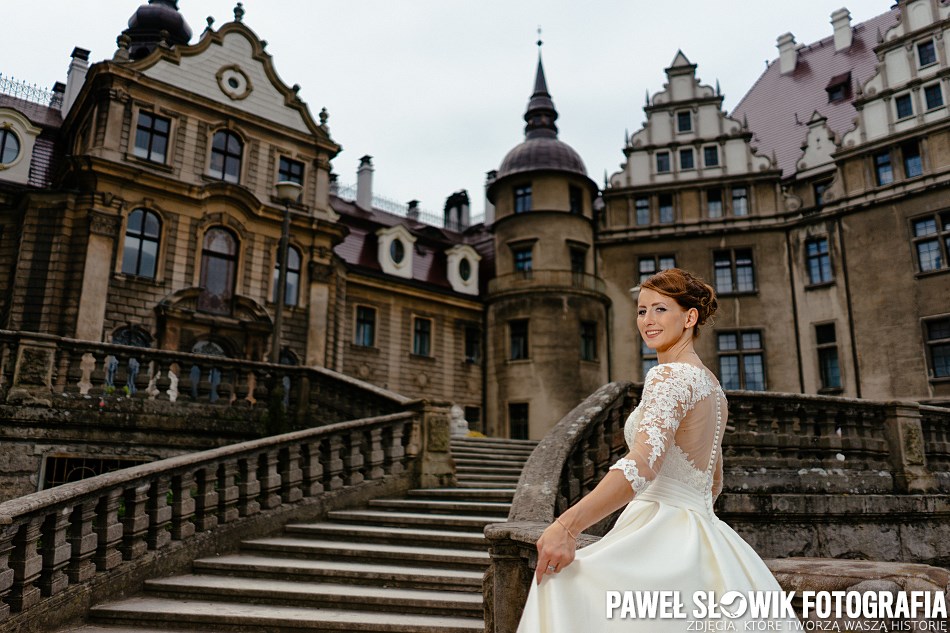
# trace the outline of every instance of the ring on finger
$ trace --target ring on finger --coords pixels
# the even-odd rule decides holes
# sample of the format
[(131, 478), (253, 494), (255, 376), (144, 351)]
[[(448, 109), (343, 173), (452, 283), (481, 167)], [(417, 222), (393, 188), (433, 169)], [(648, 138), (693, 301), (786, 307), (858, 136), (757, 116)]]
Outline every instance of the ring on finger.
[(557, 570), (557, 566), (555, 565), (548, 565), (547, 568), (548, 571), (552, 572), (556, 572)]

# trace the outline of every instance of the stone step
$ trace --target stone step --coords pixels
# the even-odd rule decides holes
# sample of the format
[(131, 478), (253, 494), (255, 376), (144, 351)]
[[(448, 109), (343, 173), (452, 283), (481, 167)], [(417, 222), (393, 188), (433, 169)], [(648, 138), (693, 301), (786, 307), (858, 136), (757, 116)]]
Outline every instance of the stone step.
[(460, 489), (467, 488), (471, 489), (486, 488), (501, 489), (513, 492), (516, 490), (516, 482), (467, 481), (461, 480), (463, 481), (457, 481), (457, 487)]
[(528, 450), (523, 451), (519, 450), (506, 450), (487, 448), (456, 448), (451, 451), (453, 458), (480, 459), (478, 458), (491, 459), (509, 459), (519, 461), (523, 461), (528, 459), (532, 452)]
[(490, 459), (471, 457), (462, 457), (452, 456), (457, 467), (487, 467), (510, 468), (523, 468), (527, 460), (509, 459)]
[(512, 500), (514, 496), (514, 489), (507, 490), (492, 488), (432, 488), (430, 489), (416, 489), (408, 491), (408, 497), (412, 498), (457, 499), (467, 499), (493, 501), (503, 500), (508, 501)]
[(241, 550), (243, 554), (289, 558), (349, 560), (356, 562), (435, 566), (442, 567), (456, 566), (463, 568), (484, 570), (491, 562), (487, 551), (471, 550), (443, 547), (433, 547), (418, 545), (405, 545), (378, 543), (345, 543), (337, 541), (322, 541), (284, 536), (242, 541)]
[(460, 514), (507, 515), (510, 510), (511, 503), (503, 501), (440, 500), (433, 499), (375, 499), (368, 502), (370, 508), (382, 508), (400, 511), (417, 512), (429, 512), (437, 514)]
[(399, 527), (326, 522), (309, 524), (288, 524), (285, 528), (285, 534), (289, 536), (316, 538), (331, 540), (408, 544), (425, 543), (432, 546), (448, 546), (460, 548), (484, 550), (488, 546), (481, 529), (466, 531)]
[(456, 477), (457, 481), (462, 481), (474, 483), (480, 481), (498, 483), (509, 483), (513, 485), (517, 483), (521, 475), (512, 474), (508, 475), (483, 474), (457, 473)]
[(453, 437), (449, 441), (453, 446), (457, 444), (462, 445), (493, 446), (491, 445), (507, 445), (523, 447), (534, 447), (538, 445), (538, 440), (525, 440), (505, 438), (481, 438)]
[(145, 587), (149, 595), (177, 599), (195, 599), (281, 606), (294, 606), (364, 608), (375, 611), (383, 610), (392, 613), (416, 613), (451, 614), (478, 618), (482, 616), (482, 598), (479, 592), (440, 591), (311, 582), (296, 582), (278, 579), (253, 579), (215, 575), (188, 575), (146, 581)]
[(523, 469), (522, 467), (499, 466), (492, 464), (483, 466), (463, 465), (457, 465), (456, 474), (494, 474), (507, 476), (508, 475), (520, 476)]
[(148, 596), (132, 598), (93, 608), (92, 615), (97, 623), (115, 623), (143, 630), (139, 625), (180, 629), (185, 626), (195, 631), (300, 631), (317, 632), (344, 631), (348, 633), (367, 632), (408, 633), (481, 633), (485, 627), (481, 618), (467, 618), (444, 615), (419, 615), (323, 608), (310, 608), (187, 600), (166, 600)]
[(196, 560), (193, 564), (193, 572), (199, 574), (247, 575), (257, 578), (268, 578), (331, 582), (417, 589), (440, 589), (460, 591), (478, 591), (481, 587), (483, 572), (428, 566), (319, 559), (315, 560), (239, 554), (234, 554)]
[(340, 510), (330, 511), (327, 516), (331, 520), (374, 525), (438, 527), (448, 529), (460, 528), (469, 529), (483, 529), (486, 524), (507, 521), (507, 516), (434, 515), (426, 513), (394, 512), (367, 509), (357, 510)]
[[(94, 625), (90, 624), (72, 628), (60, 629), (57, 633), (195, 633), (202, 630), (194, 629), (190, 629), (186, 631), (181, 629), (168, 629), (164, 627), (155, 628), (138, 625), (131, 626), (111, 625)], [(202, 629), (205, 631), (210, 631), (210, 629)]]

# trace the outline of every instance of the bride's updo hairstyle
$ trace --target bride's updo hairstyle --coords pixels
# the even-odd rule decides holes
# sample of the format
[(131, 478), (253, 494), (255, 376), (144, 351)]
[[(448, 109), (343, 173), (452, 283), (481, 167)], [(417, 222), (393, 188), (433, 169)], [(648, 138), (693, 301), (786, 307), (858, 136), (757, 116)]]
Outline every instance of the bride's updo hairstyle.
[(683, 308), (687, 310), (694, 307), (698, 312), (698, 320), (694, 329), (693, 337), (699, 336), (699, 328), (712, 318), (718, 308), (715, 290), (701, 279), (684, 270), (677, 268), (672, 268), (654, 274), (641, 283), (641, 289), (649, 289), (673, 299)]

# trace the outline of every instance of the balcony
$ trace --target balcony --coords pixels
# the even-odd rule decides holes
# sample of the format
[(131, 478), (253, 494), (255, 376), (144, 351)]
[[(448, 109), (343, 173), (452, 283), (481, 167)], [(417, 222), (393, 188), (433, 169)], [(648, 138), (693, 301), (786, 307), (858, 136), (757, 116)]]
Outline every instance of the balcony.
[(489, 281), (488, 294), (492, 296), (510, 292), (529, 290), (558, 289), (572, 289), (601, 294), (606, 294), (606, 289), (603, 280), (591, 274), (559, 270), (527, 270), (500, 276)]

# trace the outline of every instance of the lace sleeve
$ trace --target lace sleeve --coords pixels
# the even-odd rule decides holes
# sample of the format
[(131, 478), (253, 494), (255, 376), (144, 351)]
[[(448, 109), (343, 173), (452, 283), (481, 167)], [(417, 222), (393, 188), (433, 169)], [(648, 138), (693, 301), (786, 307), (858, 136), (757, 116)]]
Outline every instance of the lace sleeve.
[(687, 377), (670, 365), (658, 365), (648, 372), (640, 407), (640, 421), (634, 433), (632, 445), (628, 454), (609, 468), (621, 471), (632, 487), (635, 494), (642, 492), (655, 478), (661, 467), (667, 450), (683, 418), (689, 409), (693, 393)]

